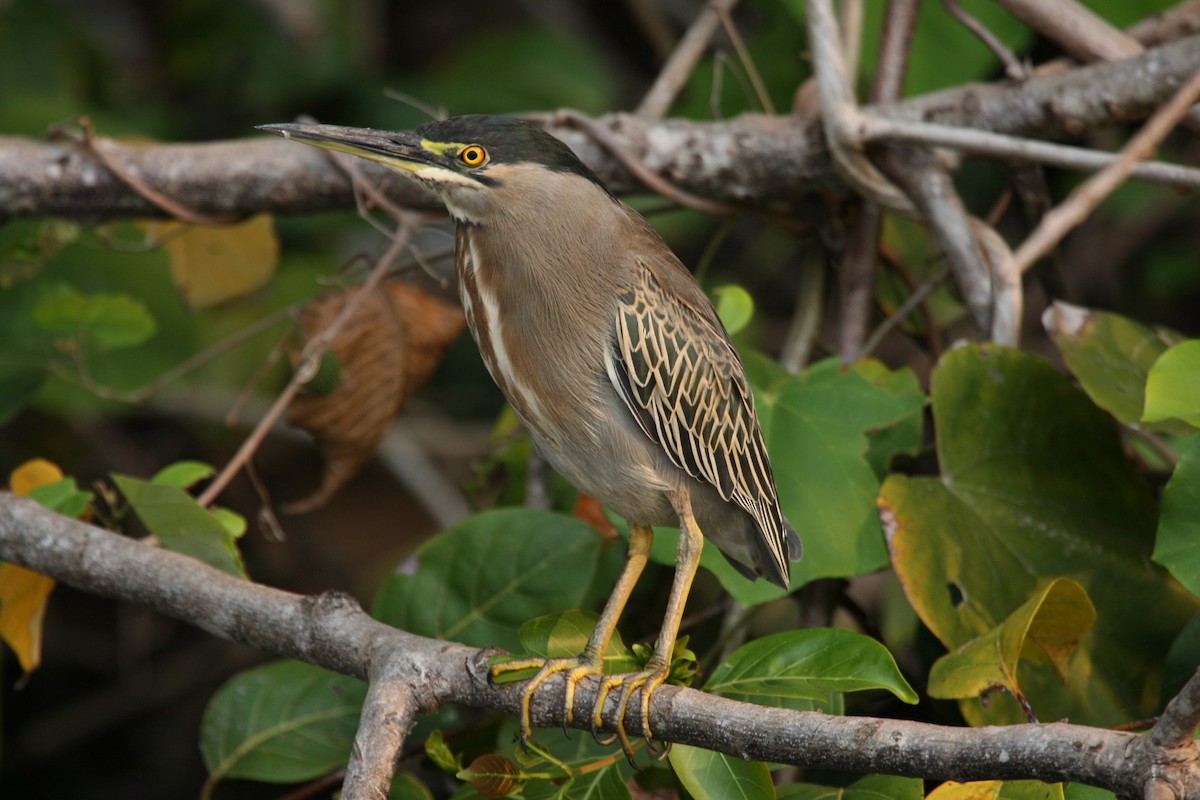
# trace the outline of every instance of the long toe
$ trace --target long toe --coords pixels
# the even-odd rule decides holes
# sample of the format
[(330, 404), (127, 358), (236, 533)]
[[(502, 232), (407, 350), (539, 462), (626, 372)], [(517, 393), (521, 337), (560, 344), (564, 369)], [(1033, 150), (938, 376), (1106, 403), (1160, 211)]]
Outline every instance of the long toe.
[(593, 713), (593, 734), (603, 723), (603, 711), (605, 703), (610, 693), (619, 688), (620, 692), (614, 736), (602, 741), (607, 744), (615, 740), (619, 743), (629, 762), (634, 763), (633, 747), (626, 728), (625, 719), (630, 699), (634, 693), (641, 689), (640, 709), (641, 713), (641, 734), (648, 742), (653, 738), (649, 718), (649, 705), (653, 692), (664, 683), (670, 671), (667, 666), (657, 666), (652, 663), (646, 669), (639, 672), (609, 676), (602, 684)]
[(520, 737), (522, 745), (526, 744), (532, 735), (531, 709), (534, 695), (544, 682), (555, 675), (565, 673), (563, 716), (564, 733), (574, 717), (573, 707), (576, 687), (584, 676), (601, 673), (601, 666), (581, 656), (574, 658), (538, 659), (526, 659), (500, 664), (491, 668), (490, 675), (494, 679), (505, 673), (537, 668), (537, 672), (528, 682), (522, 692), (520, 706)]

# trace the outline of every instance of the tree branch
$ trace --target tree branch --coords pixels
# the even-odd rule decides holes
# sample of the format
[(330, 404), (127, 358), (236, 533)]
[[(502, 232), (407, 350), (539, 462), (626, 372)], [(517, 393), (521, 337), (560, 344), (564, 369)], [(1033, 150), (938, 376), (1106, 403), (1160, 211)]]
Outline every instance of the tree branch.
[[(713, 201), (761, 213), (796, 215), (818, 201), (817, 192), (846, 188), (834, 171), (818, 119), (804, 114), (771, 117), (749, 113), (727, 121), (656, 120), (615, 113), (596, 120), (644, 164), (684, 191)], [(1100, 63), (1032, 79), (1018, 86), (1008, 83), (967, 85), (900, 102), (862, 107), (872, 115), (1048, 139), (1073, 138), (1095, 127), (1144, 120), (1200, 67), (1200, 37), (1189, 37), (1120, 62)], [(235, 218), (259, 212), (302, 213), (355, 207), (351, 182), (318, 152), (265, 138), (207, 143), (141, 145), (121, 142), (105, 143), (105, 154), (147, 184), (202, 214)], [(102, 166), (79, 145), (0, 136), (0, 217), (57, 216), (87, 220), (161, 215), (162, 211)], [(577, 151), (615, 192), (636, 191), (641, 185), (629, 170), (585, 132), (553, 123), (553, 113), (540, 119)], [(393, 201), (412, 208), (440, 210), (436, 200), (381, 166), (364, 165), (364, 174), (381, 185)]]
[[(412, 635), (373, 620), (345, 595), (333, 593), (308, 598), (235, 578), (188, 558), (52, 513), (31, 500), (0, 492), (0, 558), (41, 572), (89, 593), (131, 601), (198, 626), (215, 635), (373, 682), (356, 742), (346, 798), (372, 797), (415, 714), (429, 713), (448, 701), (516, 714), (522, 684), (492, 685), (487, 678), (488, 651)], [(1147, 786), (1174, 787), (1176, 798), (1200, 799), (1200, 752), (1193, 743), (1168, 734), (1165, 747), (1153, 737), (1060, 723), (970, 729), (885, 719), (844, 717), (751, 705), (676, 686), (657, 690), (650, 708), (653, 729), (666, 739), (752, 759), (848, 771), (962, 780), (1035, 778), (1047, 781), (1072, 781), (1107, 788), (1126, 798), (1140, 797)], [(539, 693), (533, 705), (533, 722), (544, 727), (562, 724), (561, 694), (553, 690)], [(598, 680), (590, 677), (580, 685), (576, 701), (583, 707), (595, 701)], [(1195, 718), (1193, 690), (1186, 690), (1188, 709), (1174, 703), (1188, 724)], [(606, 729), (612, 729), (614, 701), (606, 717)], [(640, 721), (630, 718), (626, 726), (638, 730)], [(587, 727), (589, 720), (576, 719), (577, 727)], [(629, 716), (640, 713), (632, 702)]]

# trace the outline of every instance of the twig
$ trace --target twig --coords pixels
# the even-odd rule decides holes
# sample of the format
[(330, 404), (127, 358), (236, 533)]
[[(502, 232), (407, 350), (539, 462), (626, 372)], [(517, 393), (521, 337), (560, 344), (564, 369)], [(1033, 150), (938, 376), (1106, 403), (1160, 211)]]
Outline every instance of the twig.
[(635, 111), (636, 115), (658, 119), (666, 114), (679, 92), (686, 83), (697, 63), (721, 24), (721, 11), (727, 12), (736, 5), (737, 0), (710, 0), (703, 12), (699, 15), (685, 34)]
[[(850, 363), (861, 355), (870, 317), (883, 216), (881, 206), (870, 200), (863, 200), (857, 217), (850, 231), (848, 242), (838, 273), (841, 314), (839, 319), (838, 352), (843, 363)], [(871, 102), (890, 102), (900, 98), (907, 68), (910, 49), (921, 0), (889, 0), (885, 10), (885, 18), (878, 62), (871, 89)]]
[(197, 499), (200, 504), (206, 506), (214, 501), (255, 452), (270, 430), (303, 386), (314, 374), (321, 358), (339, 332), (353, 317), (361, 304), (376, 288), (407, 244), (408, 239), (419, 224), (415, 217), (405, 215), (391, 244), (377, 262), (372, 272), (330, 325), (306, 345), (298, 367), (288, 384), (232, 458)]
[(1114, 162), (1076, 188), (1059, 206), (1047, 213), (1033, 233), (1024, 241), (1012, 258), (1012, 270), (1024, 272), (1039, 258), (1046, 253), (1130, 175), (1136, 163), (1148, 155), (1200, 97), (1200, 71), (1197, 71), (1176, 93), (1130, 140)]
[(913, 36), (917, 21), (921, 0), (889, 0), (885, 9), (885, 20), (877, 65), (871, 88), (871, 103), (891, 103), (901, 97), (907, 71)]
[(773, 102), (742, 38), (733, 21), (728, 9), (720, 5), (714, 5), (720, 18), (722, 25), (728, 36), (764, 111), (773, 116), (776, 112)]
[(980, 39), (999, 59), (1005, 68), (1005, 75), (1011, 80), (1021, 80), (1028, 76), (1029, 71), (1026, 67), (1004, 43), (976, 18), (964, 9), (957, 0), (942, 0), (944, 5), (951, 16)]
[(1128, 28), (1126, 32), (1145, 47), (1150, 47), (1200, 32), (1200, 0), (1185, 0), (1171, 8), (1146, 18)]
[(1198, 727), (1200, 727), (1200, 668), (1187, 682), (1183, 688), (1167, 705), (1162, 714), (1148, 735), (1157, 745), (1166, 748), (1175, 748), (1191, 743)]
[(1056, 42), (1074, 57), (1083, 61), (1102, 60), (1115, 61), (1138, 54), (1143, 48), (1134, 38), (1114, 27), (1094, 12), (1073, 0), (996, 0), (1011, 14), (1035, 30)]
[(588, 116), (569, 110), (563, 110), (556, 113), (555, 117), (558, 122), (577, 126), (585, 132), (606, 149), (650, 189), (688, 208), (719, 216), (738, 213), (734, 207), (712, 201), (692, 194), (676, 186), (652, 171), (640, 161), (607, 129)]
[(810, 360), (813, 347), (820, 330), (825, 291), (825, 269), (821, 252), (814, 248), (805, 260), (800, 276), (800, 283), (795, 310), (780, 355), (780, 363), (790, 374), (797, 374)]
[(293, 306), (273, 312), (233, 333), (204, 350), (191, 356), (137, 389), (121, 391), (95, 382), (89, 374), (81, 374), (81, 385), (96, 396), (104, 399), (133, 404), (142, 403), (166, 387), (202, 366), (228, 352), (249, 339), (288, 319), (296, 311)]
[(82, 147), (87, 154), (101, 164), (126, 185), (169, 215), (180, 220), (194, 224), (216, 225), (232, 222), (232, 218), (214, 216), (195, 211), (171, 197), (161, 192), (131, 172), (106, 150), (107, 140), (97, 137), (90, 118), (85, 116), (78, 120), (82, 133)]
[(869, 200), (863, 200), (850, 230), (838, 273), (838, 285), (841, 309), (838, 334), (838, 354), (843, 364), (850, 364), (865, 353), (864, 341), (871, 313), (880, 236), (882, 231), (883, 211), (879, 204)]
[(948, 172), (931, 153), (904, 148), (888, 152), (880, 163), (913, 200), (920, 212), (920, 219), (932, 229), (936, 240), (949, 263), (964, 300), (978, 328), (986, 335), (992, 336), (995, 313), (991, 270), (982, 257), (975, 241), (968, 213), (956, 192)]
[[(1119, 156), (1089, 149), (1027, 139), (974, 128), (967, 128), (883, 117), (875, 114), (863, 114), (858, 121), (858, 134), (863, 142), (888, 141), (904, 141), (950, 148), (976, 154), (1082, 170), (1100, 170), (1115, 162)], [(1200, 189), (1200, 169), (1161, 162), (1139, 162), (1133, 167), (1130, 174), (1134, 177), (1181, 188)]]

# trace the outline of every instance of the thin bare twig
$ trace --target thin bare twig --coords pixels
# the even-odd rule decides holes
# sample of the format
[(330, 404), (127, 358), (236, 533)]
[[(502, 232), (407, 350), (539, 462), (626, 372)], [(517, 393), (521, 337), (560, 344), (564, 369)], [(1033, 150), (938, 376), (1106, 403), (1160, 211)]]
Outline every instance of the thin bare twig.
[[(104, 399), (133, 404), (141, 403), (193, 371), (228, 352), (239, 345), (289, 318), (295, 312), (295, 307), (288, 307), (269, 314), (233, 333), (202, 351), (191, 356), (137, 389), (129, 390), (116, 390), (97, 382), (87, 373), (81, 373), (80, 385), (95, 395)], [(71, 376), (59, 374), (64, 380), (72, 380)]]
[(733, 22), (730, 9), (720, 4), (713, 4), (723, 27), (731, 42), (758, 98), (760, 105), (766, 113), (774, 115), (776, 110), (764, 83), (736, 26)]
[[(838, 273), (841, 313), (839, 318), (838, 353), (844, 363), (850, 363), (859, 357), (862, 352), (871, 310), (883, 215), (881, 206), (870, 200), (863, 200), (859, 213), (849, 233), (848, 242)], [(902, 92), (913, 34), (921, 0), (888, 0), (879, 57), (871, 89), (871, 102), (890, 102), (898, 99)]]
[[(877, 327), (861, 348), (860, 357), (868, 356), (875, 350), (890, 331), (901, 323), (909, 314), (926, 300), (950, 275), (950, 267), (948, 263), (932, 277), (919, 286), (885, 319)], [(925, 312), (925, 324), (932, 330), (936, 322), (931, 313)]]
[(842, 57), (847, 76), (854, 76), (858, 74), (860, 63), (864, 17), (863, 0), (842, 0), (838, 5), (840, 13), (839, 26), (841, 34)]
[[(859, 119), (858, 134), (863, 142), (886, 141), (904, 141), (950, 148), (980, 155), (1031, 162), (1080, 170), (1100, 170), (1113, 163), (1119, 156), (1089, 149), (1033, 140), (977, 129), (882, 117), (874, 114), (864, 114)], [(1139, 162), (1134, 165), (1130, 174), (1140, 179), (1182, 188), (1200, 189), (1200, 169), (1161, 162)]]
[(571, 110), (563, 110), (556, 113), (556, 121), (562, 124), (570, 124), (579, 127), (606, 149), (650, 189), (688, 208), (719, 216), (737, 213), (736, 208), (694, 195), (674, 185), (648, 168), (639, 160), (607, 129), (588, 116)]
[(1137, 55), (1143, 48), (1134, 38), (1114, 27), (1096, 13), (1074, 0), (996, 0), (1013, 16), (1059, 44), (1072, 56), (1082, 61), (1104, 60), (1113, 61)]
[[(211, 225), (224, 224), (236, 221), (232, 218), (208, 215), (194, 210), (156, 189), (129, 170), (107, 151), (107, 141), (98, 137), (89, 117), (84, 116), (77, 121), (83, 138), (78, 142), (85, 153), (98, 162), (129, 187), (170, 216), (189, 223)], [(57, 132), (65, 137), (65, 132), (60, 128)]]
[(968, 212), (956, 192), (949, 172), (931, 152), (906, 148), (889, 149), (880, 162), (892, 179), (901, 186), (919, 210), (919, 218), (930, 227), (943, 253), (949, 262), (957, 284), (977, 326), (985, 335), (992, 336), (995, 311), (991, 273), (977, 246)]
[(838, 354), (842, 362), (847, 364), (856, 360), (863, 354), (864, 342), (873, 304), (875, 278), (879, 244), (883, 221), (883, 210), (879, 204), (869, 200), (862, 200), (858, 214), (850, 228), (838, 273), (838, 285), (841, 309), (838, 334)]
[(736, 4), (738, 0), (712, 0), (687, 31), (637, 108), (635, 114), (658, 119), (664, 116), (684, 85), (721, 24), (721, 11), (728, 13)]
[(1027, 68), (1003, 42), (976, 18), (964, 9), (957, 0), (942, 0), (944, 5), (951, 16), (983, 42), (1004, 65), (1006, 77), (1013, 80), (1021, 80), (1028, 76), (1029, 72)]
[(1022, 272), (1027, 269), (1077, 225), (1106, 197), (1132, 173), (1135, 165), (1148, 155), (1200, 98), (1200, 70), (1176, 92), (1169, 102), (1156, 112), (1128, 143), (1114, 162), (1076, 188), (1059, 206), (1047, 213), (1032, 234), (1025, 240), (1012, 257), (1012, 270)]
[(825, 269), (821, 252), (814, 247), (804, 261), (795, 309), (790, 326), (780, 353), (780, 363), (790, 374), (797, 374), (811, 359), (811, 354), (820, 329), (825, 290)]

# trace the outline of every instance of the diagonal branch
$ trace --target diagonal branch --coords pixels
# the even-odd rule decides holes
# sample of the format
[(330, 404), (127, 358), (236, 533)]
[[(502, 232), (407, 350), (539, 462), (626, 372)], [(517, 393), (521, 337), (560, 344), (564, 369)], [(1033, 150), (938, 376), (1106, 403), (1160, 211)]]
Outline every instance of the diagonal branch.
[[(372, 702), (365, 712), (356, 746), (363, 782), (354, 785), (356, 799), (384, 789), (380, 759), (399, 744), (413, 715), (430, 713), (446, 701), (516, 713), (522, 684), (491, 685), (487, 679), (488, 651), (421, 637), (388, 627), (368, 616), (349, 597), (335, 592), (308, 598), (235, 578), (180, 554), (165, 551), (51, 512), (31, 500), (0, 492), (0, 558), (42, 572), (86, 592), (131, 601), (201, 627), (215, 635), (378, 683), (370, 692), (374, 698), (396, 697), (402, 704), (394, 717), (380, 721), (381, 704)], [(1124, 797), (1141, 796), (1144, 785), (1167, 782), (1179, 789), (1178, 798), (1200, 799), (1200, 754), (1191, 743), (1165, 750), (1150, 737), (1062, 723), (969, 729), (886, 719), (846, 717), (757, 706), (678, 687), (662, 687), (654, 696), (650, 711), (654, 729), (666, 739), (752, 759), (848, 771), (962, 780), (1035, 778), (1046, 781), (1072, 781), (1107, 788)], [(562, 705), (554, 691), (540, 692), (533, 705), (533, 721), (542, 726), (561, 725)], [(590, 677), (579, 686), (578, 704), (594, 703), (599, 680)], [(606, 718), (606, 730), (613, 727), (612, 703)], [(586, 728), (590, 720), (576, 719), (574, 725)], [(366, 743), (377, 735), (383, 743)]]

